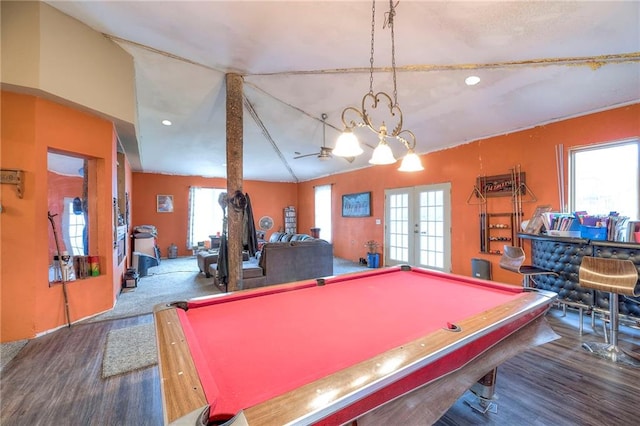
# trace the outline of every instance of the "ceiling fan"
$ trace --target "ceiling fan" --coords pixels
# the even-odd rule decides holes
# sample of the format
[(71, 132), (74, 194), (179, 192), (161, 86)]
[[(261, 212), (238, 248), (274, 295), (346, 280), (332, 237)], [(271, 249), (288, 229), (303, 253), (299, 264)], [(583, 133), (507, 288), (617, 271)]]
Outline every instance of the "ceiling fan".
[[(333, 148), (327, 147), (325, 141), (326, 141), (326, 137), (325, 133), (326, 129), (326, 121), (327, 117), (328, 117), (326, 113), (322, 113), (321, 117), (323, 125), (323, 143), (320, 148), (320, 152), (313, 153), (309, 154), (299, 155), (293, 158), (298, 159), (312, 156), (316, 156), (321, 160), (327, 160), (333, 157), (331, 155)], [(351, 163), (354, 161), (354, 157), (346, 157), (344, 159)]]

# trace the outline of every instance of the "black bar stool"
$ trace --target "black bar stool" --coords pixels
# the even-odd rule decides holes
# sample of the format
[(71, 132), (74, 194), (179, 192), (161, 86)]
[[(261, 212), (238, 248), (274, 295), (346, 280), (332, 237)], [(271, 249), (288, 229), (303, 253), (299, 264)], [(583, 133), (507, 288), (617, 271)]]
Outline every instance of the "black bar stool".
[[(541, 275), (548, 275), (559, 276), (559, 274), (549, 270), (530, 265), (524, 265), (526, 258), (524, 250), (520, 247), (505, 245), (502, 257), (499, 262), (499, 266), (503, 269), (517, 273), (523, 276), (523, 288), (535, 288), (531, 284), (532, 280), (535, 284), (535, 280), (533, 277)], [(580, 304), (563, 301), (558, 301), (562, 306), (563, 312), (566, 316), (566, 305), (569, 304), (579, 310), (579, 334), (583, 335), (583, 315), (585, 306)]]
[(609, 305), (610, 325), (610, 343), (593, 342), (583, 343), (582, 347), (597, 356), (619, 363), (635, 367), (640, 367), (640, 360), (626, 354), (618, 345), (619, 312), (618, 295), (637, 296), (636, 286), (638, 281), (638, 274), (635, 264), (630, 260), (625, 260), (584, 256), (579, 271), (579, 286), (610, 293)]
[(532, 265), (523, 265), (526, 258), (524, 251), (521, 247), (511, 246), (505, 245), (503, 254), (499, 262), (499, 266), (503, 269), (508, 270), (523, 275), (523, 288), (532, 288), (531, 281), (535, 281), (531, 276), (544, 275), (553, 275), (558, 276), (558, 274), (552, 271), (536, 267)]

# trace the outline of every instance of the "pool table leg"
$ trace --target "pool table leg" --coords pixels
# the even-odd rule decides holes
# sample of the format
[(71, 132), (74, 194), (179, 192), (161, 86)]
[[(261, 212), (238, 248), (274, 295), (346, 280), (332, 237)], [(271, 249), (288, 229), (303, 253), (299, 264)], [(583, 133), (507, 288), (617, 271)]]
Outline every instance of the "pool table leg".
[(497, 405), (494, 401), (495, 390), (496, 386), (497, 368), (494, 368), (484, 376), (477, 381), (469, 390), (476, 396), (473, 400), (464, 400), (471, 408), (484, 414), (487, 412), (497, 413)]

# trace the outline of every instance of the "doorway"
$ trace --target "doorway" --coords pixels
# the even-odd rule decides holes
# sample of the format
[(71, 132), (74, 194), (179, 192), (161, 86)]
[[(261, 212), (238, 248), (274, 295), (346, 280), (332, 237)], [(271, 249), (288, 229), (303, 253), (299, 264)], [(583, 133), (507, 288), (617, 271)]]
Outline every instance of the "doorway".
[(403, 264), (408, 264), (447, 272), (451, 272), (451, 210), (450, 199), (451, 183), (437, 184), (385, 190), (385, 252), (384, 265), (389, 266)]

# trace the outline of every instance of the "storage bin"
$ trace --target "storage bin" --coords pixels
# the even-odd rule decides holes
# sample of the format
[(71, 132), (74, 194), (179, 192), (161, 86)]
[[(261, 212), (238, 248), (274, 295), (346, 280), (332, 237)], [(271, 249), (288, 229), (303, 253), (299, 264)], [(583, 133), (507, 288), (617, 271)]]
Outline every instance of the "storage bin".
[(607, 227), (601, 227), (589, 226), (581, 225), (581, 237), (585, 239), (596, 240), (607, 240)]
[(472, 275), (473, 277), (488, 280), (492, 280), (491, 268), (491, 264), (488, 260), (475, 258), (471, 258)]
[(139, 278), (139, 274), (135, 268), (128, 268), (124, 276), (124, 283), (123, 287), (126, 288), (133, 288), (137, 287), (138, 282)]
[(169, 247), (168, 250), (168, 256), (166, 256), (170, 259), (174, 259), (178, 257), (178, 248), (176, 245), (172, 243)]

